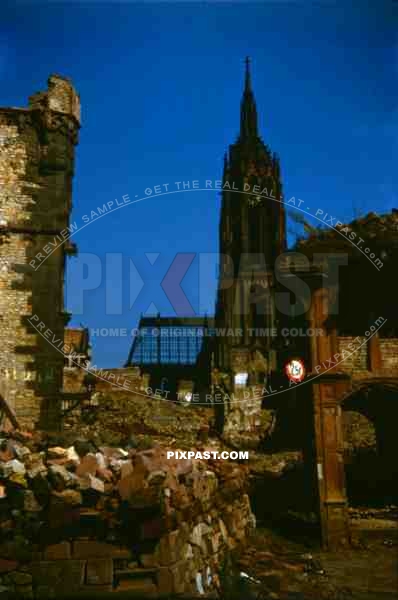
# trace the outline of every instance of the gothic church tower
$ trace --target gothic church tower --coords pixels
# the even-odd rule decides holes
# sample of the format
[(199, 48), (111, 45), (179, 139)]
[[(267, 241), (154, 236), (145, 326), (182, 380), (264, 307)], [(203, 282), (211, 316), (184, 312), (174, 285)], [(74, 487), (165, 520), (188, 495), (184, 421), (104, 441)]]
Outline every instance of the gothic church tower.
[(284, 205), (280, 201), (282, 188), (278, 158), (262, 140), (258, 130), (256, 102), (252, 90), (249, 59), (246, 59), (245, 81), (240, 114), (240, 132), (237, 140), (229, 149), (224, 162), (222, 203), (219, 234), (220, 238), (220, 273), (216, 312), (216, 327), (230, 330), (216, 340), (215, 367), (236, 372), (250, 372), (250, 361), (259, 354), (269, 366), (273, 340), (264, 332), (276, 327), (273, 293), (274, 281), (273, 273), (276, 257), (286, 249)]

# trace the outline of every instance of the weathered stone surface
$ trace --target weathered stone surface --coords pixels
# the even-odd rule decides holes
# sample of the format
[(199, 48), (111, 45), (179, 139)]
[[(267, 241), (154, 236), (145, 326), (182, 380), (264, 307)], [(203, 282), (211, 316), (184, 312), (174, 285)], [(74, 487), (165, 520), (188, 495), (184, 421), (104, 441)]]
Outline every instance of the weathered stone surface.
[(10, 574), (11, 579), (15, 585), (26, 585), (31, 583), (32, 581), (32, 576), (30, 573), (18, 571), (15, 571)]
[(74, 479), (73, 475), (64, 467), (60, 465), (50, 465), (48, 472), (48, 476), (51, 483), (54, 489), (58, 491), (62, 491), (69, 485), (73, 483)]
[[(41, 419), (49, 427), (58, 415), (59, 405), (57, 396), (62, 384), (64, 358), (61, 352), (45, 338), (45, 331), (62, 341), (65, 322), (59, 284), (63, 280), (65, 244), (60, 244), (57, 251), (47, 255), (48, 243), (52, 238), (47, 232), (68, 232), (74, 147), (77, 142), (79, 105), (78, 96), (69, 81), (57, 75), (49, 77), (48, 91), (32, 97), (28, 108), (0, 108), (0, 137), (2, 141), (0, 160), (0, 205), (3, 223), (14, 229), (8, 236), (7, 244), (0, 245), (0, 260), (7, 267), (0, 274), (0, 313), (8, 316), (1, 327), (0, 360), (1, 379), (7, 389), (5, 394), (21, 425), (31, 427)], [(36, 325), (42, 321), (43, 334), (25, 323), (33, 314), (38, 318)], [(19, 228), (31, 229), (31, 234), (15, 231)], [(35, 256), (39, 253), (47, 259), (43, 262)]]
[(36, 452), (30, 454), (24, 461), (25, 469), (26, 467), (27, 474), (30, 478), (34, 478), (38, 474), (42, 473), (47, 474), (47, 467), (44, 465), (42, 453)]
[(193, 528), (190, 539), (190, 543), (199, 547), (203, 547), (203, 536), (209, 534), (211, 530), (207, 524), (203, 522), (199, 523)]
[(81, 460), (79, 464), (76, 469), (76, 476), (83, 477), (87, 475), (95, 476), (99, 467), (97, 456), (95, 454), (87, 453)]
[(169, 565), (174, 563), (178, 560), (179, 542), (178, 544), (179, 531), (174, 531), (165, 535), (161, 538), (160, 543), (158, 547), (158, 551), (159, 561), (161, 565)]
[(128, 579), (119, 582), (118, 586), (115, 588), (115, 592), (130, 592), (132, 595), (132, 597), (152, 598), (156, 598), (158, 594), (158, 589), (151, 579)]
[(119, 461), (120, 471), (120, 475), (121, 479), (127, 477), (133, 473), (133, 466), (131, 460), (121, 460), (123, 461)]
[(55, 593), (59, 595), (60, 590), (64, 590), (67, 584), (67, 592), (72, 593), (78, 591), (84, 583), (85, 573), (85, 561), (81, 560), (57, 560), (55, 561), (44, 561), (37, 563), (32, 563), (30, 568), (35, 588), (40, 589), (46, 597), (50, 596)]
[(89, 585), (98, 585), (111, 584), (113, 581), (113, 560), (110, 558), (105, 558), (103, 559), (90, 559), (87, 561), (86, 572), (86, 583)]
[(59, 447), (49, 447), (47, 451), (47, 456), (49, 460), (54, 459), (67, 458), (67, 451), (65, 448)]
[(46, 547), (44, 551), (44, 560), (65, 560), (71, 558), (71, 545), (67, 540), (58, 544), (51, 545)]
[(152, 553), (154, 554), (141, 554), (140, 557), (140, 561), (143, 567), (147, 568), (154, 567), (158, 565), (159, 559), (157, 553)]
[(0, 574), (1, 574), (13, 571), (17, 569), (18, 567), (18, 562), (12, 560), (8, 560), (3, 558), (0, 558)]
[(160, 596), (161, 595), (171, 594), (173, 591), (173, 575), (168, 567), (160, 567), (157, 572), (157, 585)]
[(177, 594), (183, 593), (185, 590), (185, 582), (186, 564), (184, 561), (180, 561), (170, 567), (170, 571), (172, 576), (173, 586), (173, 592)]
[(59, 493), (53, 490), (52, 495), (61, 502), (66, 505), (73, 506), (78, 506), (82, 504), (82, 496), (80, 491), (72, 489), (67, 489)]
[(110, 544), (94, 541), (78, 540), (73, 543), (73, 558), (86, 559), (105, 557), (103, 558), (129, 558), (132, 554), (127, 550)]
[(100, 479), (88, 473), (83, 477), (79, 477), (79, 486), (81, 490), (91, 490), (100, 494), (103, 494), (105, 491), (105, 487), (104, 482)]
[(25, 490), (24, 493), (24, 510), (28, 512), (38, 512), (42, 510), (42, 507), (37, 500), (34, 494), (31, 490)]
[(7, 478), (14, 474), (18, 474), (25, 475), (25, 468), (24, 464), (17, 459), (13, 459), (6, 462), (0, 463), (0, 474), (3, 478)]

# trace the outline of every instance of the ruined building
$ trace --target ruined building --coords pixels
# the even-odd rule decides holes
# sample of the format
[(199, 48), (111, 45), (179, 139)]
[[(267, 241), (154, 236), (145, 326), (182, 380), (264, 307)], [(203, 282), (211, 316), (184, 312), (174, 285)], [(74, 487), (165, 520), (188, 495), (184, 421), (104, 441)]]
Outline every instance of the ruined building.
[(0, 374), (3, 388), (2, 393), (22, 425), (40, 424), (48, 427), (56, 424), (59, 407), (58, 393), (61, 388), (64, 363), (64, 355), (54, 348), (63, 337), (68, 316), (64, 309), (64, 275), (66, 256), (75, 253), (75, 246), (67, 241), (71, 204), (72, 181), (74, 169), (74, 152), (80, 125), (80, 106), (79, 97), (68, 79), (53, 74), (48, 81), (48, 90), (32, 95), (27, 108), (0, 108), (0, 296)]
[[(398, 496), (398, 470), (396, 465), (397, 445), (396, 426), (398, 415), (398, 323), (396, 311), (398, 293), (392, 284), (395, 276), (398, 244), (398, 212), (394, 210), (388, 215), (371, 214), (339, 228), (323, 231), (298, 245), (298, 249), (315, 269), (296, 265), (295, 272), (310, 287), (311, 303), (299, 321), (323, 334), (305, 338), (290, 351), (303, 360), (307, 367), (306, 385), (296, 390), (296, 405), (291, 405), (290, 416), (297, 430), (297, 417), (310, 402), (314, 420), (314, 445), (321, 523), (324, 543), (330, 547), (348, 543), (349, 534), (347, 507), (354, 491), (357, 496), (386, 504), (396, 503)], [(362, 415), (374, 432), (376, 443), (372, 453), (357, 452), (354, 458), (362, 471), (362, 476), (355, 482), (352, 476), (347, 478), (347, 457), (347, 440), (344, 435), (343, 422), (351, 414)], [(315, 260), (317, 253), (326, 259), (322, 264)], [(342, 267), (336, 278), (336, 266), (339, 262)]]

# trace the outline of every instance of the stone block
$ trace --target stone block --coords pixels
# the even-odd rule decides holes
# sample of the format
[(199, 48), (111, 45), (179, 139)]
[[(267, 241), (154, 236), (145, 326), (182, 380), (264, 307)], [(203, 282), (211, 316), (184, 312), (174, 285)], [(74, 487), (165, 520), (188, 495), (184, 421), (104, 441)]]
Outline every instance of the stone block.
[(121, 559), (125, 558), (127, 559), (131, 558), (131, 553), (128, 549), (101, 542), (86, 540), (78, 540), (73, 543), (72, 553), (74, 558), (84, 559), (107, 558)]
[(72, 484), (74, 478), (72, 474), (63, 466), (59, 465), (50, 465), (48, 472), (48, 476), (54, 488), (58, 491), (63, 491), (68, 485)]
[(148, 579), (136, 579), (138, 580), (131, 579), (120, 581), (118, 586), (114, 590), (115, 593), (122, 592), (128, 592), (131, 598), (158, 598), (158, 588), (151, 579), (147, 578)]
[(31, 490), (25, 490), (24, 493), (24, 510), (28, 512), (38, 512), (42, 510), (42, 507), (38, 502), (34, 494)]
[(82, 587), (79, 591), (78, 597), (97, 598), (97, 595), (101, 595), (98, 597), (102, 597), (101, 594), (108, 594), (114, 592), (113, 584), (101, 584), (97, 585), (86, 585)]
[(66, 560), (71, 558), (71, 544), (67, 541), (63, 541), (63, 542), (56, 544), (48, 546), (44, 551), (44, 560)]
[(90, 490), (101, 494), (105, 492), (104, 482), (100, 479), (88, 473), (84, 477), (80, 477), (79, 482), (79, 486), (81, 490)]
[(14, 459), (9, 461), (0, 463), (0, 469), (1, 477), (6, 478), (14, 474), (25, 475), (25, 468), (24, 464), (17, 459)]
[(203, 536), (209, 534), (211, 530), (209, 526), (206, 523), (203, 522), (196, 524), (191, 533), (190, 539), (190, 543), (201, 548), (203, 544), (202, 541)]
[(169, 565), (176, 562), (180, 558), (179, 553), (181, 548), (181, 544), (179, 538), (179, 530), (173, 531), (168, 534), (163, 536), (160, 540), (158, 547), (159, 561), (162, 566)]
[(140, 561), (143, 567), (147, 568), (156, 567), (158, 564), (158, 557), (156, 552), (152, 554), (144, 554), (140, 555)]
[(183, 593), (185, 589), (185, 574), (187, 569), (185, 561), (180, 561), (174, 565), (170, 566), (170, 571), (172, 576), (173, 584), (173, 592), (177, 594)]
[(161, 470), (153, 470), (148, 476), (147, 481), (149, 485), (154, 485), (154, 486), (162, 484), (166, 478), (167, 475), (165, 471)]
[(10, 574), (10, 578), (15, 585), (30, 585), (32, 582), (32, 576), (31, 574), (27, 572), (15, 571)]
[(64, 590), (70, 593), (78, 591), (84, 583), (85, 573), (85, 561), (81, 560), (57, 560), (55, 561), (43, 561), (35, 563), (31, 563), (30, 568), (35, 589), (41, 588), (41, 592), (37, 591), (37, 597), (54, 597), (54, 594), (59, 595), (60, 591)]
[(66, 458), (67, 456), (67, 451), (65, 448), (61, 447), (49, 447), (47, 451), (47, 455), (48, 459), (52, 460), (53, 459), (59, 459)]
[(98, 460), (95, 454), (87, 453), (81, 460), (76, 469), (76, 476), (83, 477), (87, 475), (95, 476), (100, 465), (98, 464)]
[(83, 502), (81, 493), (77, 490), (70, 489), (66, 489), (65, 491), (59, 492), (54, 491), (52, 494), (54, 498), (55, 498), (61, 503), (68, 506), (80, 506)]
[(120, 471), (121, 477), (122, 479), (133, 473), (133, 466), (131, 460), (122, 460), (124, 461), (120, 461)]
[(8, 573), (17, 569), (19, 563), (16, 561), (0, 558), (0, 574)]
[(111, 584), (113, 581), (113, 561), (110, 557), (109, 559), (104, 558), (102, 559), (88, 559), (86, 567), (86, 583), (89, 585), (100, 585)]
[(169, 568), (165, 567), (160, 567), (157, 572), (157, 584), (159, 595), (164, 595), (173, 593), (173, 576)]

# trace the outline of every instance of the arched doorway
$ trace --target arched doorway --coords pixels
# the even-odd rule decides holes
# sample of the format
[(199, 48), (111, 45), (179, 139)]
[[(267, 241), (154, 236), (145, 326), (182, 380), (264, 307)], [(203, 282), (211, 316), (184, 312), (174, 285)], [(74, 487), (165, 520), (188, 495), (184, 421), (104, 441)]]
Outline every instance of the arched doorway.
[(351, 506), (386, 506), (398, 503), (398, 437), (397, 433), (398, 419), (398, 385), (391, 385), (380, 383), (365, 383), (356, 387), (349, 396), (344, 399), (341, 405), (343, 412), (344, 446), (346, 481), (346, 486), (348, 501)]

